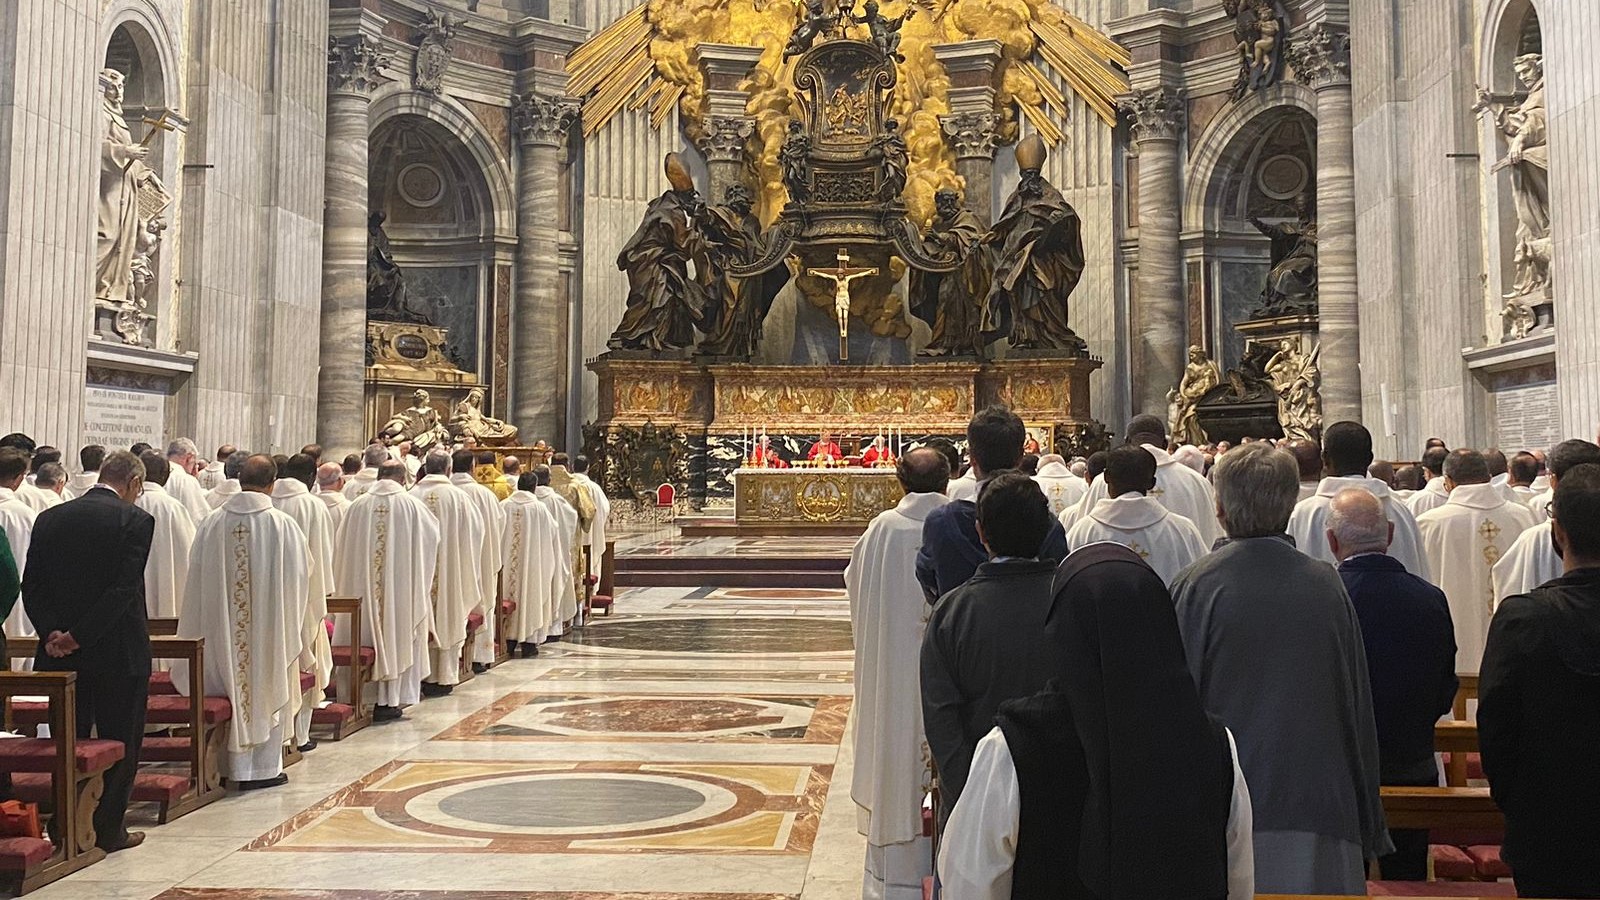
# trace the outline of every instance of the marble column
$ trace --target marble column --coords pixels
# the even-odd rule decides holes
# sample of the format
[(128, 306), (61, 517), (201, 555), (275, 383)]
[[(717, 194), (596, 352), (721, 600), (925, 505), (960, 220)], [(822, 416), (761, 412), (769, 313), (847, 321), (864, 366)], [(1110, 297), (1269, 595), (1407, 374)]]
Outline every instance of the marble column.
[(710, 179), (707, 192), (707, 203), (720, 204), (729, 185), (746, 184), (746, 147), (755, 129), (755, 119), (747, 114), (749, 96), (743, 85), (758, 64), (764, 51), (764, 47), (707, 43), (695, 48), (699, 66), (706, 85), (706, 129), (696, 144), (707, 162)]
[(1121, 101), (1121, 110), (1132, 117), (1132, 138), (1138, 152), (1138, 249), (1137, 304), (1133, 311), (1132, 362), (1134, 415), (1149, 413), (1166, 417), (1166, 392), (1180, 384), (1186, 356), (1186, 303), (1180, 242), (1180, 189), (1181, 163), (1179, 141), (1185, 124), (1185, 92), (1161, 85), (1138, 90)]
[(1304, 35), (1295, 38), (1288, 49), (1297, 79), (1315, 89), (1317, 128), (1317, 181), (1316, 212), (1318, 243), (1320, 365), (1322, 376), (1321, 395), (1325, 422), (1360, 421), (1362, 408), (1359, 337), (1353, 130), (1349, 34), (1343, 29), (1318, 22)]
[(511, 391), (512, 419), (527, 445), (542, 439), (560, 447), (566, 440), (566, 415), (568, 335), (572, 326), (558, 292), (559, 267), (558, 192), (560, 163), (569, 128), (579, 117), (580, 107), (574, 99), (535, 91), (513, 97), (512, 115), (521, 153), (517, 176), (518, 228), (512, 322)]
[(944, 68), (950, 83), (948, 94), (950, 113), (940, 117), (941, 128), (955, 152), (957, 173), (964, 181), (963, 200), (968, 209), (987, 226), (992, 222), (994, 209), (993, 178), (996, 122), (994, 108), (997, 69), (1002, 57), (1002, 45), (996, 40), (976, 40), (934, 46), (934, 54)]
[(370, 97), (387, 62), (375, 41), (363, 34), (329, 38), (322, 298), (316, 436), (331, 459), (361, 450), (368, 441), (364, 403), (368, 189), (368, 146)]

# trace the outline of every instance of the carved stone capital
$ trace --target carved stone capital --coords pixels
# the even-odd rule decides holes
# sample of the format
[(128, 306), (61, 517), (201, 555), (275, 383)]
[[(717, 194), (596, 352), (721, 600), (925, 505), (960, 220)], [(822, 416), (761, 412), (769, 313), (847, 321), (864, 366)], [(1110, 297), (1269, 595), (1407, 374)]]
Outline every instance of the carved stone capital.
[(1295, 37), (1287, 50), (1287, 59), (1294, 69), (1297, 81), (1317, 89), (1338, 85), (1349, 85), (1351, 80), (1350, 67), (1351, 62), (1349, 34), (1346, 30), (1319, 22), (1302, 35)]
[(512, 107), (512, 124), (520, 140), (525, 144), (548, 146), (559, 146), (564, 142), (567, 131), (580, 116), (581, 108), (578, 102), (571, 97), (546, 95), (535, 91), (513, 96)]
[(996, 140), (996, 118), (992, 111), (965, 112), (941, 116), (940, 121), (943, 133), (949, 140), (958, 159), (993, 159)]
[(698, 141), (698, 146), (708, 162), (743, 162), (748, 141), (754, 132), (755, 123), (753, 118), (746, 116), (715, 116), (708, 121), (704, 136)]
[(389, 65), (389, 58), (380, 52), (380, 44), (363, 34), (356, 34), (342, 37), (330, 37), (328, 53), (328, 84), (330, 90), (370, 94), (380, 83), (383, 70)]
[(1183, 128), (1186, 120), (1186, 90), (1163, 86), (1139, 89), (1119, 100), (1119, 110), (1132, 118), (1132, 137), (1135, 142), (1151, 140), (1176, 140)]

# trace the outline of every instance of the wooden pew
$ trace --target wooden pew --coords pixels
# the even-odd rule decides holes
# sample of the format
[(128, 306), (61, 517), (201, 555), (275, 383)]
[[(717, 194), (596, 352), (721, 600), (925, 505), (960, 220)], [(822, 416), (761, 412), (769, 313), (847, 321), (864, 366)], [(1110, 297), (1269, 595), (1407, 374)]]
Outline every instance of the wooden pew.
[(1450, 754), (1445, 766), (1447, 786), (1467, 788), (1469, 780), (1469, 756), (1479, 753), (1477, 723), (1465, 721), (1441, 721), (1435, 725), (1435, 752)]
[(46, 697), (46, 721), (50, 728), (51, 738), (11, 738), (0, 740), (0, 771), (14, 777), (35, 776), (48, 782), (47, 803), (53, 819), (50, 830), (55, 842), (25, 837), (0, 838), (0, 880), (22, 895), (104, 859), (106, 852), (97, 847), (92, 818), (103, 790), (103, 773), (123, 758), (126, 746), (113, 740), (78, 740), (76, 714), (76, 672), (49, 672), (45, 673), (0, 673), (0, 695), (6, 698), (6, 719), (9, 727), (11, 697)]
[(1499, 831), (1505, 828), (1504, 817), (1486, 788), (1454, 787), (1399, 787), (1385, 786), (1379, 790), (1388, 826), (1395, 829), (1464, 830)]
[(1478, 698), (1479, 684), (1479, 677), (1477, 673), (1458, 673), (1458, 690), (1453, 705), (1452, 715), (1457, 721), (1464, 721), (1468, 719), (1468, 702)]
[(348, 696), (342, 695), (337, 701), (314, 711), (312, 720), (314, 728), (323, 729), (322, 735), (333, 741), (338, 741), (372, 724), (372, 709), (365, 704), (363, 696), (366, 685), (370, 679), (375, 661), (375, 653), (372, 648), (362, 648), (361, 599), (329, 597), (327, 603), (329, 616), (349, 616), (349, 641), (335, 643), (332, 650), (335, 671), (342, 668), (347, 670)]
[[(144, 768), (135, 776), (132, 799), (136, 802), (150, 802), (158, 805), (158, 822), (164, 824), (222, 798), (226, 793), (220, 766), (233, 713), (228, 697), (206, 697), (204, 681), (205, 658), (204, 638), (151, 637), (152, 659), (185, 661), (189, 668), (186, 697), (178, 692), (167, 672), (153, 673), (147, 698), (146, 725), (165, 726), (178, 733), (167, 736), (146, 736), (142, 742), (139, 763), (183, 766), (187, 771), (180, 773)], [(12, 705), (12, 717), (18, 724), (35, 726), (46, 723), (47, 710), (37, 703), (18, 703)], [(37, 652), (38, 638), (11, 638), (6, 640), (8, 656), (33, 658)], [(19, 795), (30, 800), (40, 799), (46, 785), (26, 777), (13, 780)]]

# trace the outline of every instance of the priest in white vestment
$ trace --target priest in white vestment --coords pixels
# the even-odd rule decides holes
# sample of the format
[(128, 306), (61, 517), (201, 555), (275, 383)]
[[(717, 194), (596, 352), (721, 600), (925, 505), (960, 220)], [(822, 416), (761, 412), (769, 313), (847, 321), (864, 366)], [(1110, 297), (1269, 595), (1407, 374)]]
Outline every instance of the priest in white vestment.
[[(1164, 449), (1167, 441), (1164, 423), (1154, 415), (1139, 415), (1129, 423), (1126, 444), (1133, 446), (1143, 446), (1157, 461), (1156, 486), (1148, 493), (1170, 511), (1189, 519), (1199, 530), (1208, 548), (1224, 535), (1216, 517), (1216, 500), (1214, 490), (1207, 478), (1179, 462)], [(1103, 473), (1096, 476), (1077, 508), (1073, 517), (1074, 523), (1086, 516), (1095, 503), (1109, 496)]]
[(1069, 553), (1096, 542), (1113, 542), (1128, 547), (1151, 567), (1165, 584), (1170, 584), (1179, 572), (1206, 554), (1209, 548), (1195, 525), (1185, 517), (1170, 511), (1146, 493), (1155, 486), (1156, 461), (1145, 447), (1123, 446), (1110, 451), (1103, 475), (1110, 497), (1097, 502), (1067, 530), (1066, 539)]
[(607, 527), (611, 504), (603, 488), (586, 474), (590, 465), (586, 456), (574, 456), (571, 475), (573, 482), (585, 490), (595, 506), (595, 514), (584, 539), (590, 553), (590, 573), (598, 579), (603, 574), (603, 560), (608, 540)]
[(561, 545), (557, 522), (546, 505), (536, 497), (537, 476), (530, 472), (520, 476), (519, 489), (500, 504), (503, 515), (501, 596), (517, 604), (507, 620), (507, 633), (500, 637), (507, 642), (509, 651), (520, 651), (524, 658), (538, 656), (538, 645), (548, 637), (556, 610), (555, 600), (561, 558)]
[(855, 762), (851, 794), (857, 808), (857, 826), (868, 842), (861, 897), (865, 900), (920, 900), (922, 879), (932, 873), (932, 843), (922, 835), (922, 804), (932, 784), (931, 757), (924, 737), (919, 676), (922, 639), (929, 611), (914, 569), (925, 520), (932, 511), (948, 503), (949, 462), (938, 451), (921, 446), (906, 452), (898, 462), (897, 474), (906, 494), (895, 508), (877, 515), (855, 546), (844, 578), (850, 600), (855, 652), (854, 744)]
[(1327, 524), (1334, 498), (1340, 491), (1350, 488), (1362, 488), (1379, 500), (1394, 531), (1388, 554), (1403, 565), (1410, 574), (1428, 580), (1432, 579), (1415, 520), (1409, 509), (1384, 481), (1367, 474), (1373, 460), (1371, 432), (1358, 423), (1346, 421), (1329, 424), (1323, 436), (1322, 462), (1326, 473), (1312, 496), (1298, 502), (1290, 519), (1289, 534), (1303, 553), (1334, 565), (1338, 564), (1327, 539)]
[(340, 466), (334, 462), (320, 465), (316, 474), (318, 490), (315, 495), (325, 506), (329, 515), (330, 535), (336, 537), (346, 512), (350, 505), (350, 501), (342, 492), (344, 478)]
[(567, 623), (576, 616), (578, 605), (572, 561), (579, 531), (579, 516), (577, 511), (550, 487), (550, 468), (542, 465), (532, 471), (538, 483), (535, 496), (551, 514), (556, 523), (561, 557), (553, 574), (551, 619), (547, 640), (558, 638), (566, 633)]
[(450, 480), (451, 456), (440, 449), (429, 454), (423, 462), (423, 476), (411, 490), (412, 496), (421, 501), (438, 523), (440, 535), (435, 573), (431, 589), (435, 640), (430, 647), (430, 673), (422, 685), (423, 696), (446, 696), (460, 680), (460, 668), (465, 644), (468, 613), (483, 600), (480, 590), (483, 545), (487, 543), (484, 523), (472, 500)]
[(1088, 483), (1082, 478), (1072, 474), (1062, 456), (1053, 453), (1041, 456), (1037, 474), (1031, 477), (1040, 485), (1054, 515), (1059, 517), (1065, 509), (1076, 506), (1088, 490)]
[(376, 443), (367, 447), (362, 456), (363, 468), (346, 479), (343, 491), (347, 499), (354, 501), (372, 487), (379, 477), (379, 470), (383, 463), (390, 461), (387, 448)]
[(228, 477), (225, 473), (225, 466), (228, 459), (238, 452), (238, 448), (230, 444), (225, 444), (218, 447), (213, 458), (195, 473), (197, 483), (207, 492), (213, 491), (223, 483)]
[(54, 490), (40, 486), (35, 483), (25, 479), (14, 491), (16, 498), (26, 505), (36, 513), (40, 513), (64, 501), (62, 496)]
[(469, 612), (477, 611), (484, 620), (474, 639), (472, 658), (475, 673), (482, 674), (495, 660), (495, 632), (500, 573), (502, 565), (502, 533), (504, 525), (499, 499), (490, 488), (478, 482), (474, 476), (477, 459), (472, 451), (462, 450), (452, 453), (450, 482), (465, 494), (477, 511), (483, 526), (484, 538), (477, 549), (479, 590)]
[(170, 443), (165, 453), (172, 469), (166, 486), (167, 492), (183, 504), (196, 525), (207, 516), (212, 508), (206, 501), (206, 494), (192, 473), (198, 462), (197, 449), (193, 441), (187, 438), (178, 438)]
[[(170, 480), (172, 467), (167, 459), (155, 451), (147, 451), (140, 457), (146, 472), (141, 495), (133, 504), (151, 514), (155, 524), (144, 574), (146, 608), (148, 618), (175, 618), (179, 616), (189, 570), (196, 527), (185, 508), (165, 490), (165, 484)], [(162, 669), (165, 661), (157, 660), (155, 665)]]
[(1423, 454), (1422, 465), (1426, 481), (1423, 488), (1412, 495), (1406, 502), (1414, 517), (1443, 505), (1449, 498), (1449, 489), (1446, 485), (1442, 468), (1449, 452), (1442, 447), (1431, 447)]
[[(289, 735), (298, 696), (301, 632), (310, 576), (306, 537), (292, 518), (274, 508), (270, 495), (278, 471), (270, 456), (256, 455), (248, 458), (239, 475), (241, 490), (204, 521), (197, 530), (178, 628), (178, 637), (206, 639), (205, 686), (208, 696), (228, 696), (233, 708), (221, 770), (239, 790), (279, 786), (288, 780), (282, 769), (284, 744)], [(188, 688), (187, 662), (179, 661), (173, 665), (173, 680), (180, 692)]]
[[(1564, 570), (1561, 559), (1555, 552), (1552, 535), (1553, 527), (1542, 511), (1533, 515), (1535, 524), (1522, 533), (1493, 567), (1493, 594), (1496, 604), (1510, 596), (1527, 593), (1548, 581), (1561, 576)], [(1574, 467), (1583, 464), (1600, 464), (1600, 446), (1585, 440), (1574, 439), (1563, 442), (1551, 450), (1548, 457), (1549, 475), (1543, 476), (1547, 489), (1541, 496), (1547, 499), (1551, 496), (1561, 476)]]
[(99, 469), (106, 454), (106, 447), (99, 445), (89, 445), (80, 449), (79, 453), (81, 470), (79, 474), (72, 475), (69, 479), (64, 492), (66, 499), (71, 500), (81, 496), (98, 483)]
[(304, 614), (300, 629), (299, 670), (313, 674), (314, 682), (300, 697), (293, 725), (294, 742), (303, 752), (317, 746), (309, 737), (313, 712), (323, 701), (333, 674), (332, 648), (327, 628), (327, 598), (333, 587), (333, 542), (327, 507), (310, 491), (309, 484), (314, 481), (316, 462), (311, 456), (301, 453), (289, 458), (272, 489), (273, 506), (296, 521), (306, 536), (309, 556), (308, 590)]
[[(403, 484), (406, 474), (402, 463), (385, 460), (372, 487), (351, 504), (335, 542), (335, 595), (360, 598), (363, 644), (374, 649), (373, 677), (378, 695), (374, 721), (390, 721), (401, 718), (401, 707), (420, 701), (420, 684), (429, 667), (428, 649), (433, 627), (432, 587), (440, 538), (438, 523), (422, 502), (408, 494)], [(349, 639), (336, 631), (335, 640)]]
[(1417, 519), (1433, 583), (1445, 590), (1456, 632), (1457, 672), (1478, 673), (1493, 607), (1497, 604), (1491, 570), (1519, 536), (1533, 525), (1532, 514), (1522, 506), (1506, 501), (1498, 488), (1491, 484), (1488, 464), (1477, 450), (1457, 450), (1450, 454), (1443, 466), (1450, 495), (1447, 503), (1421, 515)]
[(946, 497), (952, 501), (976, 501), (979, 484), (975, 471), (970, 466), (967, 472), (951, 479), (946, 490)]
[(241, 491), (239, 474), (245, 461), (250, 454), (242, 452), (235, 452), (224, 461), (224, 480), (204, 496), (210, 509), (220, 508), (229, 498)]
[[(5, 532), (18, 568), (19, 577), (24, 573), (36, 512), (16, 496), (16, 489), (23, 483), (29, 467), (28, 454), (14, 447), (0, 448), (0, 529)], [(4, 623), (3, 629), (6, 637), (15, 638), (33, 637), (36, 633), (26, 613), (22, 602), (16, 602)]]

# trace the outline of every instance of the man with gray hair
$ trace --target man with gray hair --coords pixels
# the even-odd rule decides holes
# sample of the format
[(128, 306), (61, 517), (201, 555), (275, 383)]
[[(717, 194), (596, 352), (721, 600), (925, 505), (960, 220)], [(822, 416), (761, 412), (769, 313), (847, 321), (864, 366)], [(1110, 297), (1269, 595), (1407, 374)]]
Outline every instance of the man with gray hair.
[[(1359, 621), (1366, 655), (1379, 748), (1381, 785), (1437, 787), (1439, 775), (1434, 755), (1434, 723), (1450, 710), (1458, 687), (1455, 671), (1455, 636), (1448, 602), (1442, 591), (1406, 570), (1403, 564), (1386, 553), (1394, 531), (1382, 501), (1362, 487), (1347, 487), (1332, 497), (1325, 535)], [(1391, 830), (1396, 852), (1379, 860), (1384, 880), (1426, 881), (1429, 842), (1427, 830)]]
[(316, 471), (317, 490), (315, 494), (326, 506), (329, 514), (330, 534), (336, 538), (345, 513), (350, 504), (350, 500), (342, 492), (345, 480), (340, 464), (332, 462), (320, 464)]
[(43, 492), (55, 498), (55, 502), (50, 504), (52, 506), (71, 498), (64, 495), (66, 485), (68, 477), (64, 466), (57, 462), (50, 462), (37, 467), (34, 478), (34, 487)]
[(171, 441), (166, 450), (166, 455), (171, 469), (166, 487), (167, 492), (183, 504), (193, 521), (197, 524), (207, 516), (212, 508), (207, 502), (205, 492), (194, 475), (199, 463), (197, 446), (192, 439), (181, 437)]
[(1261, 441), (1231, 449), (1215, 466), (1217, 517), (1228, 539), (1178, 575), (1171, 587), (1189, 666), (1206, 709), (1232, 730), (1254, 807), (1254, 852), (1257, 888), (1261, 893), (1356, 894), (1365, 890), (1366, 861), (1391, 851), (1379, 797), (1379, 753), (1360, 627), (1336, 570), (1298, 551), (1285, 533), (1300, 487), (1295, 458)]
[(1493, 566), (1508, 552), (1521, 533), (1534, 525), (1534, 516), (1525, 506), (1507, 501), (1500, 489), (1491, 482), (1491, 470), (1484, 456), (1476, 450), (1460, 449), (1448, 454), (1442, 465), (1448, 498), (1444, 504), (1417, 516), (1417, 523), (1429, 569), (1429, 580), (1444, 590), (1449, 602), (1455, 628), (1457, 649), (1456, 672), (1478, 673), (1493, 607), (1498, 599), (1493, 588)]
[(215, 489), (206, 494), (206, 502), (212, 511), (221, 507), (232, 497), (241, 492), (240, 475), (246, 462), (251, 456), (249, 452), (236, 450), (223, 460), (222, 480)]
[[(368, 444), (362, 455), (363, 468), (345, 480), (343, 491), (346, 498), (353, 502), (369, 490), (378, 479), (380, 466), (390, 461), (389, 450), (380, 443)], [(406, 471), (402, 464), (402, 472)], [(409, 480), (408, 474), (405, 480)]]

